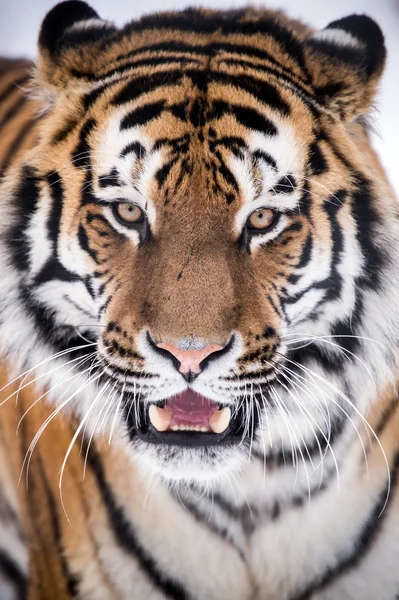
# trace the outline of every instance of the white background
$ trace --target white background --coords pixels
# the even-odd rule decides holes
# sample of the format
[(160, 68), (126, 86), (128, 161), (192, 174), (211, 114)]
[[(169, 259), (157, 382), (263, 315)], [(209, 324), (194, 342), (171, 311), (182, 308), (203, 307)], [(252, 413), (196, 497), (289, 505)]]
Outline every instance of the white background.
[[(399, 0), (271, 0), (267, 3), (253, 0), (250, 4), (284, 9), (290, 16), (298, 18), (318, 28), (323, 28), (331, 21), (353, 13), (365, 13), (375, 18), (385, 33), (388, 50), (388, 64), (377, 103), (377, 111), (374, 118), (376, 132), (375, 145), (387, 169), (391, 181), (399, 193), (399, 154), (397, 150), (399, 129), (398, 108), (399, 96)], [(0, 55), (23, 56), (34, 57), (36, 52), (36, 41), (41, 21), (46, 12), (55, 4), (57, 0), (0, 0)], [(249, 3), (242, 0), (171, 0), (149, 0), (142, 2), (131, 0), (91, 0), (90, 3), (103, 18), (114, 21), (118, 25), (149, 12), (198, 5), (214, 7), (238, 7)]]

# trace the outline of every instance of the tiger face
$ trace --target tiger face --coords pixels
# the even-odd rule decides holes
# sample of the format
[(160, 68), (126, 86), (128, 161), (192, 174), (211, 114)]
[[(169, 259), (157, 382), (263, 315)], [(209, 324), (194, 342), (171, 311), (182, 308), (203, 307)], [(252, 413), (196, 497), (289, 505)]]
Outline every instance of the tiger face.
[[(207, 479), (242, 468), (250, 453), (285, 452), (294, 441), (330, 440), (331, 428), (342, 422), (342, 395), (357, 387), (346, 359), (361, 349), (359, 340), (375, 328), (369, 299), (388, 277), (388, 251), (377, 237), (385, 216), (377, 201), (376, 173), (362, 119), (370, 108), (385, 56), (382, 34), (370, 18), (355, 16), (333, 23), (318, 34), (273, 12), (249, 10), (222, 13), (198, 10), (147, 17), (118, 31), (83, 3), (75, 3), (74, 11), (58, 6), (45, 18), (39, 40), (40, 60), (35, 83), (45, 94), (47, 109), (38, 122), (39, 142), (26, 161), (2, 185), (14, 208), (3, 244), (8, 266), (8, 290), (1, 310), (17, 323), (18, 332), (2, 325), (3, 345), (39, 371), (54, 389), (52, 395), (78, 416), (81, 428), (95, 433), (102, 429), (125, 440), (141, 461), (170, 479)], [(372, 369), (384, 380), (390, 343), (385, 348), (373, 349)], [(362, 413), (373, 399), (371, 388), (354, 407)], [(57, 366), (50, 377), (47, 361), (54, 353)], [(389, 338), (382, 326), (377, 335)]]

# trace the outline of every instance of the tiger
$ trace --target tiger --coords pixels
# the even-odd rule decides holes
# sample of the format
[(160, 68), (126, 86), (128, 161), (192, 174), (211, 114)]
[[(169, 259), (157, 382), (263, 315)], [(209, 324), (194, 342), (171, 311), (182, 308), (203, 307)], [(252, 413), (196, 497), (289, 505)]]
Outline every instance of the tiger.
[(399, 333), (399, 216), (397, 200), (372, 144), (370, 120), (386, 60), (385, 39), (378, 25), (366, 15), (349, 15), (318, 31), (277, 11), (256, 7), (222, 11), (199, 8), (149, 14), (118, 28), (83, 1), (69, 0), (56, 5), (45, 17), (39, 34), (37, 63), (3, 58), (0, 64), (1, 181), (0, 186), (0, 346), (0, 600), (394, 600), (399, 598), (399, 413), (397, 392)]

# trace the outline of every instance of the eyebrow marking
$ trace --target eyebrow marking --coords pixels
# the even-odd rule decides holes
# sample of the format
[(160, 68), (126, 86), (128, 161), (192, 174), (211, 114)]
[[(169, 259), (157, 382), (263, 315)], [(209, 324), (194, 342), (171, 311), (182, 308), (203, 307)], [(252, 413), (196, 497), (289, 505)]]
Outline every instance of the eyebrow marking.
[(276, 185), (272, 186), (271, 191), (276, 194), (290, 194), (294, 192), (296, 188), (296, 178), (292, 175), (285, 175), (280, 178)]

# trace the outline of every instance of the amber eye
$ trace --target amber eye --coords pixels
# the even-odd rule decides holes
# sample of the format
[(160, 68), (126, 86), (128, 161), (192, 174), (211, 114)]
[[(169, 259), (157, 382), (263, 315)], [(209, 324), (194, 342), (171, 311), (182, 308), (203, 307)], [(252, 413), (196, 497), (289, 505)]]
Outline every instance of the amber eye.
[(262, 208), (257, 210), (250, 214), (247, 221), (247, 225), (250, 229), (255, 230), (260, 232), (269, 230), (277, 221), (278, 217), (278, 213), (271, 209), (266, 208)]
[(130, 226), (141, 223), (144, 218), (144, 213), (140, 207), (134, 204), (126, 202), (119, 202), (112, 205), (112, 210), (115, 217), (122, 225)]

